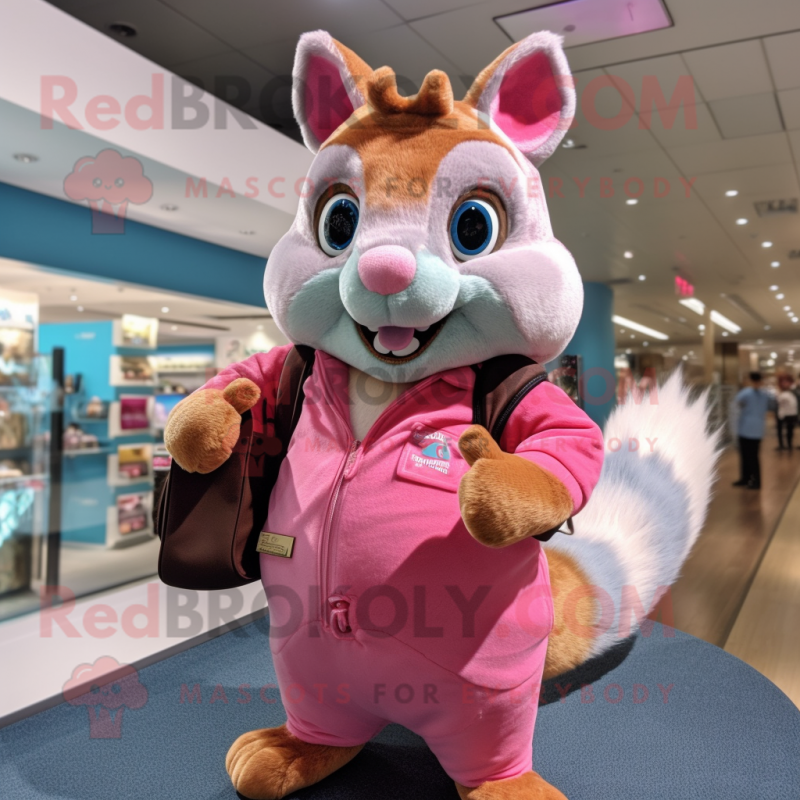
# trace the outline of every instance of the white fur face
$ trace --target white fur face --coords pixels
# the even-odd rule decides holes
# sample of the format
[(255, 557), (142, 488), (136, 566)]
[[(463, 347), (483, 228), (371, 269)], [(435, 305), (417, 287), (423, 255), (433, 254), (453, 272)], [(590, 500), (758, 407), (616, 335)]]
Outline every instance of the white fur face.
[[(370, 203), (370, 194), (364, 191), (364, 168), (358, 152), (351, 147), (334, 145), (324, 148), (312, 164), (307, 185), (315, 188), (301, 202), (295, 222), (273, 251), (266, 267), (265, 286), (266, 301), (281, 330), (293, 341), (319, 348), (366, 372), (387, 381), (416, 380), (444, 369), (472, 364), (500, 354), (520, 353), (542, 363), (560, 353), (573, 334), (582, 310), (582, 286), (576, 266), (567, 250), (553, 238), (537, 171), (527, 161), (514, 157), (503, 145), (484, 141), (462, 141), (442, 159), (425, 202)], [(464, 262), (456, 258), (451, 245), (450, 220), (457, 200), (477, 187), (491, 194), (503, 207), (507, 220), (507, 238), (498, 248)], [(359, 222), (352, 244), (333, 258), (322, 251), (314, 225), (315, 207), (331, 182), (348, 185), (359, 198)], [(368, 290), (359, 276), (358, 259), (363, 254), (383, 245), (399, 245), (414, 254), (417, 271), (410, 285), (399, 293), (384, 295)], [(422, 328), (442, 324), (436, 336), (418, 357), (392, 362), (365, 344), (359, 325), (376, 331), (383, 326)]]

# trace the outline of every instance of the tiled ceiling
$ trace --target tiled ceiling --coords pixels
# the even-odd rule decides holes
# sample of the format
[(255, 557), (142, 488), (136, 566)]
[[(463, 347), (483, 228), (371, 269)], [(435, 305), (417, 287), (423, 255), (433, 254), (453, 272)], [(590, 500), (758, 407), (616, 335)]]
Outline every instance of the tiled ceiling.
[[(556, 234), (573, 252), (586, 280), (614, 282), (617, 313), (669, 334), (673, 341), (686, 341), (698, 323), (678, 307), (672, 286), (677, 269), (693, 281), (698, 296), (743, 327), (743, 337), (762, 337), (764, 324), (727, 300), (724, 295), (737, 294), (770, 326), (769, 335), (797, 336), (799, 326), (791, 323), (783, 305), (800, 311), (800, 261), (788, 258), (791, 251), (800, 250), (800, 221), (795, 213), (758, 218), (753, 203), (800, 195), (800, 2), (783, 0), (663, 0), (674, 26), (644, 34), (571, 47), (569, 32), (564, 39), (581, 98), (596, 79), (612, 84), (598, 91), (592, 108), (584, 104), (569, 135), (579, 147), (560, 150), (543, 168), (543, 181), (561, 180), (561, 188), (548, 198)], [(531, 0), (297, 0), (281, 3), (256, 0), (50, 0), (53, 4), (110, 36), (108, 25), (122, 22), (134, 27), (138, 35), (118, 41), (173, 71), (221, 94), (225, 76), (242, 77), (250, 90), (248, 98), (228, 96), (229, 101), (295, 139), (300, 137), (291, 116), (288, 82), (297, 35), (308, 29), (325, 28), (375, 67), (388, 62), (404, 80), (400, 87), (411, 92), (432, 67), (446, 70), (458, 94), (510, 41), (493, 18), (548, 3)], [(642, 107), (643, 87), (654, 80), (664, 97), (652, 107)], [(625, 180), (644, 187), (636, 205), (626, 204)], [(627, 103), (613, 87), (623, 81), (633, 89)], [(692, 95), (672, 94), (688, 80)], [(617, 118), (622, 124), (605, 124), (601, 118)]]

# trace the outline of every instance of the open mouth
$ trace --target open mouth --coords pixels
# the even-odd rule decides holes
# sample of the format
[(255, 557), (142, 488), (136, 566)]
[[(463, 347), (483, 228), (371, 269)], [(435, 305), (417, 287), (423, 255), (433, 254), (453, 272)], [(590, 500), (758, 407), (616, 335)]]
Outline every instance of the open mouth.
[(377, 358), (387, 363), (403, 363), (419, 357), (430, 345), (442, 328), (447, 318), (446, 317), (428, 326), (421, 328), (390, 326), (382, 326), (374, 330), (366, 326), (355, 323), (360, 336), (369, 351)]

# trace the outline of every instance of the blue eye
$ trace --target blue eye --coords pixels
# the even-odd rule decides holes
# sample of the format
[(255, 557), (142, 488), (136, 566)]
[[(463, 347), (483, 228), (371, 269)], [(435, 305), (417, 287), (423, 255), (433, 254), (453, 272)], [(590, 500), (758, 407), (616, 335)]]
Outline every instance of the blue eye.
[(359, 222), (359, 209), (358, 200), (352, 195), (344, 193), (339, 193), (330, 198), (325, 204), (319, 217), (318, 241), (321, 248), (325, 253), (331, 256), (338, 255), (352, 243)]
[(486, 252), (491, 252), (497, 241), (500, 227), (497, 212), (491, 203), (477, 198), (471, 198), (460, 204), (453, 215), (450, 224), (450, 235), (451, 247), (456, 258), (463, 261), (473, 258)]

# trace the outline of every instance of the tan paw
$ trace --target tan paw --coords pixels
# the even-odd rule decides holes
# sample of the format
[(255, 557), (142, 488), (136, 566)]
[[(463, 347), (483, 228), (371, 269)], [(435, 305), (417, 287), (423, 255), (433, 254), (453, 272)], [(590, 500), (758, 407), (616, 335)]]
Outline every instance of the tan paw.
[(240, 414), (252, 407), (260, 398), (260, 391), (254, 382), (240, 377), (223, 390), (213, 389), (201, 389), (188, 396), (175, 407), (170, 415), (165, 429), (164, 438), (167, 449), (179, 465), (188, 472), (209, 473), (223, 464), (229, 457), (239, 437), (241, 418)]
[(475, 788), (469, 788), (456, 783), (456, 787), (461, 800), (567, 800), (564, 794), (550, 784), (535, 772), (531, 771), (513, 779), (487, 782)]
[(462, 517), (467, 528), (474, 538), (487, 546), (497, 548), (512, 544), (525, 538), (543, 533), (564, 522), (572, 514), (573, 503), (567, 488), (550, 472), (519, 456), (503, 452), (485, 428), (475, 425), (463, 433), (459, 441), (459, 448), (470, 467), (461, 480), (458, 492)]
[(292, 735), (284, 726), (274, 728), (257, 730), (242, 735), (231, 745), (226, 758), (226, 768), (236, 791), (250, 800), (278, 800), (295, 791), (314, 784), (348, 763), (364, 746), (340, 747), (309, 744)]

